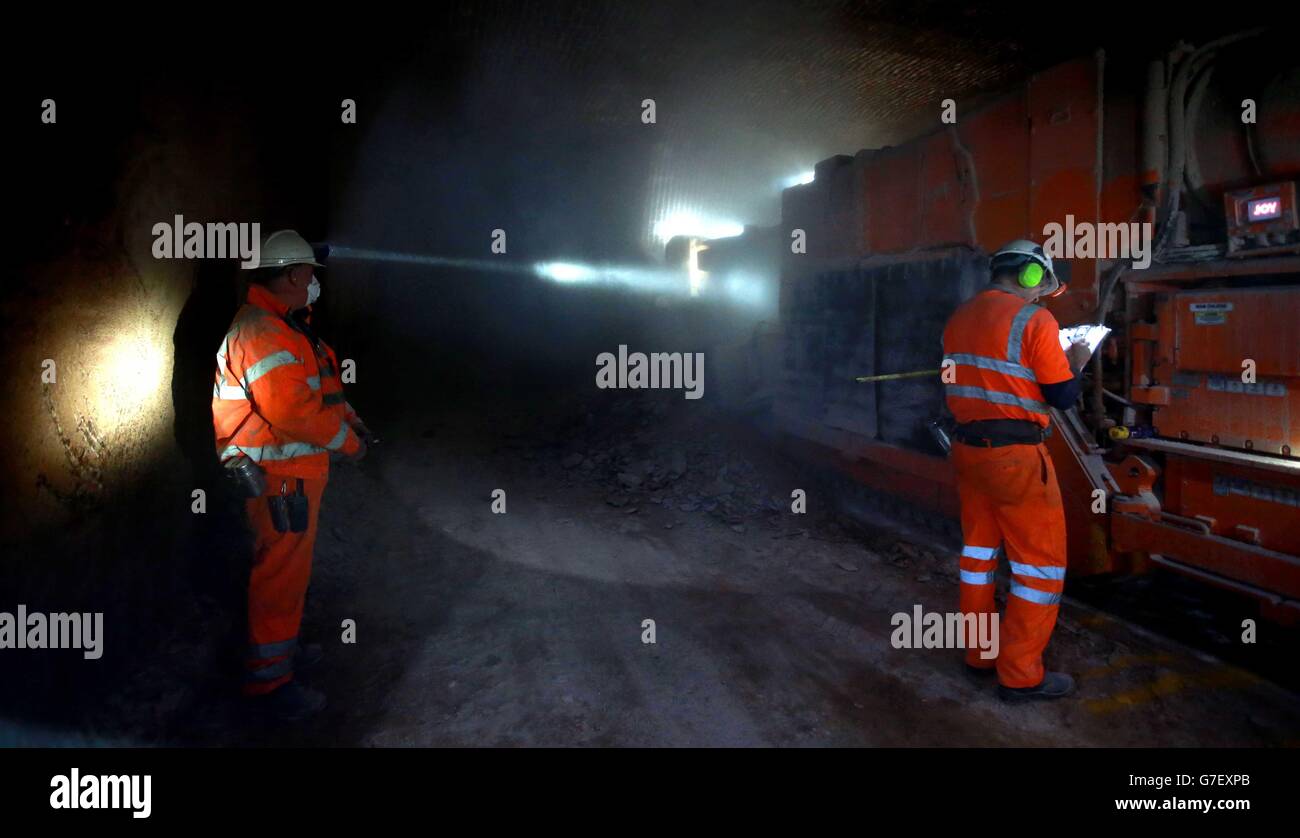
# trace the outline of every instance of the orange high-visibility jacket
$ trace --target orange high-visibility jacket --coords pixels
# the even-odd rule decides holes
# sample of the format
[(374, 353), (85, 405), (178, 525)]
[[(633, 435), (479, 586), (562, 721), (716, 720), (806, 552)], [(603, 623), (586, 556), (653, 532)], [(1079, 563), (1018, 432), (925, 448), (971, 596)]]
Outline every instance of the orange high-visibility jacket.
[(1050, 414), (1039, 384), (1053, 384), (1070, 380), (1074, 376), (1059, 342), (1059, 324), (1049, 311), (1005, 291), (989, 289), (964, 302), (948, 321), (943, 337), (944, 361), (955, 363), (955, 381), (945, 381), (945, 395), (950, 412), (959, 423), (998, 419), (1017, 419), (1033, 421), (1044, 427), (1050, 424)]
[(218, 455), (223, 462), (243, 453), (261, 465), (268, 474), (316, 479), (327, 477), (329, 451), (351, 454), (358, 450), (361, 442), (348, 423), (353, 415), (343, 396), (334, 354), (323, 342), (314, 342), (287, 320), (288, 309), (263, 287), (251, 285), (245, 305), (237, 313), (219, 351), (212, 405)]
[[(322, 403), (328, 408), (336, 408), (342, 406), (341, 416), (350, 426), (359, 419), (357, 414), (345, 397), (336, 354), (324, 341), (316, 338), (321, 376), (320, 380)], [(304, 318), (309, 326), (311, 322), (311, 308), (309, 305)]]

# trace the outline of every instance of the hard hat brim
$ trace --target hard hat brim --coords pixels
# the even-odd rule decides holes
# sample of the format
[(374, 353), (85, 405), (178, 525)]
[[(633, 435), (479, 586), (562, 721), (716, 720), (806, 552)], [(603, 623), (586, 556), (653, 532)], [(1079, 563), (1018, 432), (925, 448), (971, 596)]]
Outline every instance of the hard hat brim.
[(275, 260), (257, 264), (257, 268), (276, 267), (287, 267), (295, 265), (304, 264), (320, 267), (326, 267), (325, 265), (313, 259), (292, 259), (285, 261)]

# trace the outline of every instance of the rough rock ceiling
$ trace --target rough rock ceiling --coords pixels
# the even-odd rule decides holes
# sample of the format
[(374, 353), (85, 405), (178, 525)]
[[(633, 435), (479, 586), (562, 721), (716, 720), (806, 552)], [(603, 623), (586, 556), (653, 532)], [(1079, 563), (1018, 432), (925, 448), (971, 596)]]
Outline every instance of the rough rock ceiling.
[[(776, 221), (781, 184), (828, 155), (898, 142), (933, 124), (941, 100), (1004, 87), (1028, 73), (1104, 45), (1150, 49), (1191, 33), (1155, 24), (1158, 15), (1115, 2), (1064, 12), (1041, 4), (939, 0), (659, 0), (654, 3), (491, 0), (303, 14), (231, 7), (217, 20), (196, 6), (190, 19), (141, 15), (138, 25), (114, 12), (112, 38), (101, 36), (109, 22), (78, 17), (41, 56), (41, 74), (15, 67), (11, 78), (33, 79), (32, 96), (54, 88), (70, 99), (80, 93), (101, 110), (93, 124), (117, 120), (129, 132), (137, 115), (118, 102), (140, 89), (155, 97), (248, 102), (267, 116), (246, 143), (251, 149), (289, 143), (294, 131), (336, 132), (340, 96), (365, 95), (365, 136), (350, 185), (336, 190), (373, 217), (406, 206), (413, 218), (384, 226), (433, 227), (440, 208), (416, 206), (418, 196), (438, 194), (471, 218), (479, 201), (485, 213), (528, 219), (559, 242), (575, 224), (589, 231), (579, 238), (608, 237), (593, 253), (614, 253), (631, 240), (647, 241), (649, 224), (668, 213), (686, 210), (753, 224)], [(656, 101), (658, 122), (650, 131), (639, 124), (640, 102)], [(369, 196), (357, 186), (370, 180), (378, 184)]]
[[(677, 212), (692, 212), (746, 222), (769, 223), (777, 219), (781, 183), (831, 154), (896, 143), (931, 126), (942, 101), (1002, 87), (1036, 70), (1103, 45), (1152, 32), (1126, 13), (1124, 27), (1102, 11), (1068, 20), (1043, 18), (1041, 4), (879, 0), (846, 3), (842, 0), (705, 2), (519, 4), (506, 1), (449, 7), (438, 28), (437, 41), (455, 46), (465, 59), (466, 121), (489, 132), (508, 112), (527, 125), (526, 143), (573, 146), (575, 120), (587, 134), (615, 146), (647, 144), (634, 158), (646, 171), (642, 236), (654, 220)], [(658, 119), (651, 142), (633, 129), (641, 100), (655, 99)]]

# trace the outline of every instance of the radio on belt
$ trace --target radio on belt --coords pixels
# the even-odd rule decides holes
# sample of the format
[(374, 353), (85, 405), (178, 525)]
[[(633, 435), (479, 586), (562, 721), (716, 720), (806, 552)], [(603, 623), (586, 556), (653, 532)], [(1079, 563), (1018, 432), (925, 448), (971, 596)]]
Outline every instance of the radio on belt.
[(1229, 192), (1224, 194), (1229, 256), (1240, 257), (1300, 251), (1300, 219), (1297, 214), (1295, 182), (1285, 182)]

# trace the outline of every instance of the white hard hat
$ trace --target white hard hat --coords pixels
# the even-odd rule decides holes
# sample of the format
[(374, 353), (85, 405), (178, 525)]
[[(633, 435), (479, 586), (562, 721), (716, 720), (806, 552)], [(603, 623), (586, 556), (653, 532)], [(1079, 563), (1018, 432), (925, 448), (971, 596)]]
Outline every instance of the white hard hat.
[(261, 244), (258, 264), (255, 268), (281, 267), (299, 264), (307, 264), (320, 267), (325, 265), (315, 260), (314, 248), (299, 234), (293, 230), (280, 230), (269, 235)]
[(1007, 243), (991, 256), (990, 268), (995, 271), (1001, 268), (1014, 268), (1019, 267), (1030, 261), (1036, 262), (1048, 273), (1054, 274), (1052, 258), (1041, 245), (1027, 239), (1020, 239)]
[(1008, 269), (1017, 271), (1017, 278), (1020, 286), (1029, 289), (1039, 289), (1043, 278), (1050, 278), (1054, 286), (1048, 286), (1041, 289), (1043, 298), (1051, 298), (1059, 296), (1065, 291), (1066, 285), (1055, 273), (1052, 257), (1045, 251), (1044, 247), (1030, 240), (1020, 239), (1008, 243), (993, 254), (990, 260), (990, 273), (996, 276), (1000, 272)]

